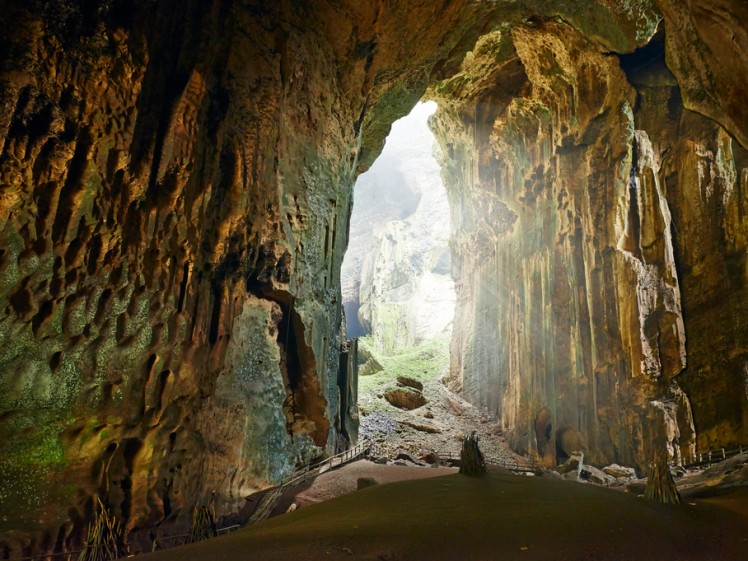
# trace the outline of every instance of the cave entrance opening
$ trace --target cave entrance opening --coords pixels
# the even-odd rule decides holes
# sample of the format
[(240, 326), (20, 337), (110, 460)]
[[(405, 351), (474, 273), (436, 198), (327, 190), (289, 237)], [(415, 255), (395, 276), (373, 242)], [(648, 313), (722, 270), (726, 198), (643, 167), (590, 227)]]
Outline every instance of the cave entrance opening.
[(417, 455), (423, 450), (439, 453), (440, 446), (432, 441), (438, 430), (432, 426), (438, 407), (432, 397), (449, 367), (449, 348), (455, 300), (455, 291), (451, 271), (449, 240), (451, 230), (449, 201), (441, 178), (440, 151), (427, 122), (437, 109), (435, 101), (418, 102), (410, 114), (393, 124), (381, 154), (368, 171), (360, 176), (355, 184), (349, 243), (342, 268), (343, 303), (345, 311), (348, 338), (358, 338), (360, 435), (380, 442), (386, 440), (393, 446), (393, 450), (379, 450), (381, 455), (395, 455), (399, 436), (424, 446), (405, 450)]

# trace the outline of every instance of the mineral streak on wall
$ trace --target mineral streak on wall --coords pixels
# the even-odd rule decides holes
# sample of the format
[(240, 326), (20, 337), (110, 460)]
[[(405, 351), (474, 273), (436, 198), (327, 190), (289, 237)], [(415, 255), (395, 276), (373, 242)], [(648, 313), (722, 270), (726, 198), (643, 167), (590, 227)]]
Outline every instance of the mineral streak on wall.
[(435, 85), (429, 93), (441, 104), (435, 127), (445, 155), (445, 184), (449, 185), (453, 216), (453, 248), (458, 297), (452, 344), (452, 381), (472, 401), (497, 414), (511, 432), (515, 446), (552, 464), (574, 444), (585, 447), (590, 462), (646, 465), (657, 447), (665, 446), (675, 460), (692, 458), (697, 441), (700, 450), (748, 441), (748, 397), (744, 392), (748, 347), (746, 267), (746, 151), (715, 123), (684, 108), (677, 81), (666, 66), (661, 32), (643, 50), (618, 58), (562, 21), (538, 21), (483, 36), (455, 76)]
[[(355, 433), (354, 387), (340, 380), (340, 265), (346, 245), (352, 181), (376, 158), (392, 121), (409, 111), (430, 84), (440, 100), (445, 158), (451, 180), (460, 307), (455, 332), (455, 373), (470, 398), (500, 413), (522, 448), (549, 447), (558, 428), (576, 427), (599, 457), (641, 461), (659, 430), (685, 454), (696, 434), (700, 446), (746, 440), (746, 152), (746, 112), (746, 3), (717, 0), (710, 11), (693, 3), (658, 0), (380, 2), (373, 0), (312, 1), (208, 0), (1, 0), (0, 32), (0, 551), (5, 555), (75, 547), (84, 536), (98, 495), (123, 522), (133, 550), (149, 549), (148, 533), (177, 533), (188, 524), (193, 505), (213, 499), (220, 517), (238, 512), (246, 496), (341, 443), (340, 432)], [(618, 56), (648, 42), (663, 15), (669, 85), (638, 86), (621, 70)], [(491, 57), (481, 57), (475, 41), (497, 43)], [(341, 389), (349, 396), (340, 415)]]

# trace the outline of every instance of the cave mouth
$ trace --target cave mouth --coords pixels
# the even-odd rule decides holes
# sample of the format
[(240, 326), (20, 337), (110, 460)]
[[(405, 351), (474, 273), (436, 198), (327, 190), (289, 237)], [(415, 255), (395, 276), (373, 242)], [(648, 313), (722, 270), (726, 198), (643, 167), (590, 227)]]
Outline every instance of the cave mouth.
[(437, 109), (435, 101), (418, 102), (407, 116), (394, 123), (380, 155), (368, 171), (360, 176), (355, 184), (349, 243), (341, 273), (347, 337), (359, 339), (359, 402), (362, 436), (375, 437), (389, 433), (404, 422), (422, 427), (421, 436), (428, 438), (430, 427), (427, 421), (436, 414), (428, 397), (429, 387), (448, 371), (450, 341), (455, 299), (449, 244), (450, 228), (450, 209), (446, 191), (441, 178), (440, 151), (427, 122)]

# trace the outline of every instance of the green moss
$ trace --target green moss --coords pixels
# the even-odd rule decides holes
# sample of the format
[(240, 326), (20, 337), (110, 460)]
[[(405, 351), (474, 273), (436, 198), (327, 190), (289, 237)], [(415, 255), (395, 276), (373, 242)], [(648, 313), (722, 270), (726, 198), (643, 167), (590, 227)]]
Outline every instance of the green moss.
[(373, 357), (383, 366), (383, 370), (374, 374), (359, 379), (359, 392), (362, 396), (371, 396), (381, 392), (384, 387), (391, 384), (398, 376), (406, 376), (423, 382), (435, 380), (442, 374), (449, 363), (449, 352), (450, 334), (444, 333), (432, 339), (404, 349), (388, 356), (378, 354), (374, 349), (376, 344), (371, 336), (359, 338), (359, 348)]

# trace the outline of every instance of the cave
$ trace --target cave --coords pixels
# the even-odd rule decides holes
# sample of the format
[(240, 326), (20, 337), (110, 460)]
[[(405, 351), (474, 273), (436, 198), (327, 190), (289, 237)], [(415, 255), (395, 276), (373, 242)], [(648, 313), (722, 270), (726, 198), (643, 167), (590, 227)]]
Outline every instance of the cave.
[(686, 466), (715, 450), (743, 450), (748, 443), (748, 176), (748, 5), (742, 0), (419, 1), (339, 0), (3, 0), (0, 24), (0, 559), (80, 549), (100, 499), (121, 522), (131, 553), (149, 552), (154, 537), (188, 532), (195, 507), (210, 504), (220, 524), (234, 525), (251, 494), (274, 486), (311, 463), (354, 446), (358, 437), (358, 323), (349, 342), (344, 329), (357, 307), (343, 301), (341, 269), (349, 240), (355, 181), (376, 164), (392, 125), (422, 101), (437, 104), (428, 124), (437, 141), (451, 220), (448, 261), (434, 261), (454, 282), (455, 300), (444, 385), (496, 423), (512, 452), (549, 471), (579, 450), (591, 467), (618, 464), (644, 475), (655, 457)]

